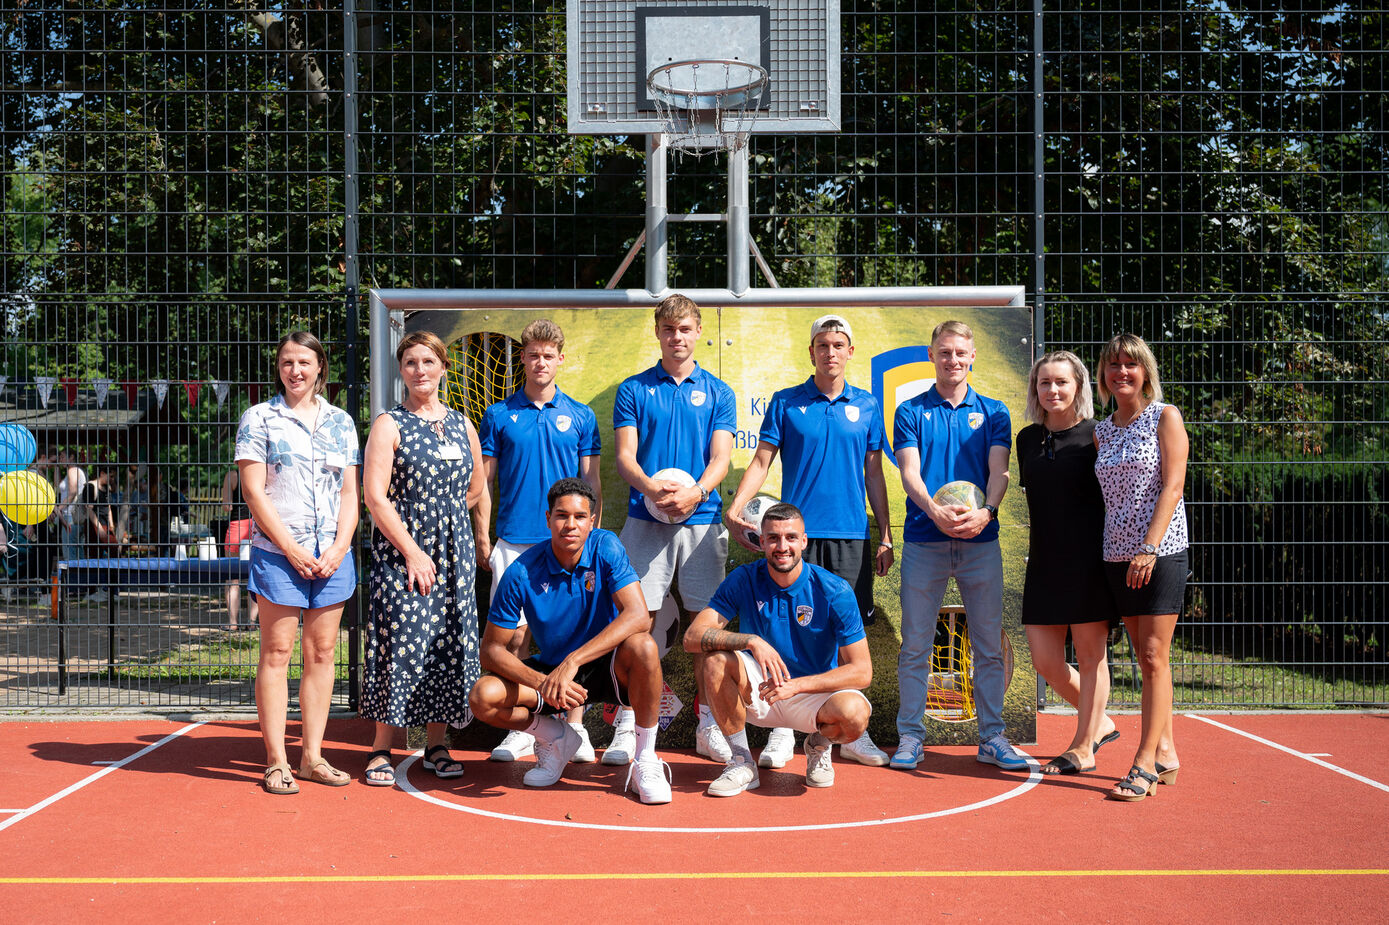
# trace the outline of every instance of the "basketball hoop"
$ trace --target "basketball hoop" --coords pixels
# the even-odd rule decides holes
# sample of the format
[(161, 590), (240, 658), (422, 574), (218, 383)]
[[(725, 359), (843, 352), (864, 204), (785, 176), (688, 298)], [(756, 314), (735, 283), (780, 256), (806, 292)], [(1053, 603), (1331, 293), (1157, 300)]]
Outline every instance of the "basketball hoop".
[(753, 112), (757, 107), (768, 79), (767, 71), (758, 65), (734, 59), (704, 59), (667, 62), (652, 69), (647, 78), (647, 87), (671, 145), (681, 151), (698, 156), (720, 149), (733, 150), (746, 146)]

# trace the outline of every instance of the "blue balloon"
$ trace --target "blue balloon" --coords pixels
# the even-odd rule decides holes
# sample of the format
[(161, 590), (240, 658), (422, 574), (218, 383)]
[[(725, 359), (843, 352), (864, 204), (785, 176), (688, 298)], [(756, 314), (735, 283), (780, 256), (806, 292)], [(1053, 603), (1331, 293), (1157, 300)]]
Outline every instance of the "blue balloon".
[(37, 450), (35, 437), (23, 426), (12, 423), (0, 424), (0, 471), (16, 471), (24, 469), (34, 460)]

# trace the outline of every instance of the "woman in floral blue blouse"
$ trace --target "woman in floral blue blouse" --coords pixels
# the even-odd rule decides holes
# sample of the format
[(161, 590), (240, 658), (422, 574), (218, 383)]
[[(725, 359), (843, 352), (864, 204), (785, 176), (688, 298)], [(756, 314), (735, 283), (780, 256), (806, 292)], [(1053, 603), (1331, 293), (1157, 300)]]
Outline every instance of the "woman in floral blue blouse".
[(253, 518), (249, 589), (259, 600), (261, 647), (255, 687), (260, 724), (268, 755), (263, 788), (274, 795), (299, 792), (286, 755), (285, 732), (288, 697), (287, 673), (301, 614), (303, 670), (298, 697), (303, 718), (299, 778), (336, 787), (348, 784), (351, 778), (322, 758), (321, 749), (334, 680), (334, 658), (342, 612), (357, 583), (351, 547), (358, 520), (357, 465), (361, 459), (353, 419), (324, 399), (328, 362), (326, 350), (312, 333), (297, 330), (281, 339), (275, 358), (277, 396), (246, 411), (239, 423), (235, 452), (244, 498)]

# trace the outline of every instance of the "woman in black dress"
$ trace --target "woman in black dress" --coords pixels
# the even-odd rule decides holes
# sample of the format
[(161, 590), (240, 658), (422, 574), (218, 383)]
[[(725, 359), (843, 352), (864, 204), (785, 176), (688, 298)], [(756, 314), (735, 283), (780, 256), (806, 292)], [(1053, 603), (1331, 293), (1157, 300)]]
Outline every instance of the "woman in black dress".
[[(1046, 774), (1075, 774), (1094, 770), (1096, 750), (1120, 735), (1105, 711), (1110, 685), (1105, 646), (1111, 621), (1118, 619), (1102, 558), (1104, 515), (1103, 498), (1095, 475), (1094, 410), (1092, 387), (1084, 364), (1068, 350), (1043, 355), (1031, 369), (1025, 417), (1034, 422), (1020, 432), (1017, 441), (1020, 474), (1030, 513), (1030, 542), (1024, 592), (1023, 619), (1035, 667), (1049, 685), (1077, 710), (1077, 730), (1068, 748), (1041, 769)], [(1065, 646), (1068, 630), (1073, 641), (1079, 670), (1066, 661)]]
[(359, 715), (376, 721), (373, 749), (366, 766), (366, 784), (387, 787), (396, 782), (390, 755), (398, 727), (426, 724), (427, 742), (423, 765), (442, 779), (462, 776), (463, 764), (451, 757), (444, 740), (448, 724), (469, 721), (468, 693), (480, 674), (475, 582), (475, 548), (469, 509), (477, 504), (485, 487), (479, 439), (471, 421), (439, 400), (440, 384), (448, 368), (445, 344), (431, 332), (415, 332), (402, 339), (396, 355), (407, 395), (402, 404), (376, 418), (368, 438), (363, 481), (365, 501), (374, 521), (365, 667)]

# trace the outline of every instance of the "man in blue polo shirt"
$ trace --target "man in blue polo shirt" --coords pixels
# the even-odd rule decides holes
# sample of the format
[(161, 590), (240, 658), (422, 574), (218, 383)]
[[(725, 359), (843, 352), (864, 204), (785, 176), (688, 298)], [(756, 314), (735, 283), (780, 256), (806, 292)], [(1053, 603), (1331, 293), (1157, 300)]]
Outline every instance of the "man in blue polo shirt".
[[(743, 507), (762, 487), (779, 452), (782, 460), (782, 500), (799, 507), (806, 519), (807, 546), (804, 561), (823, 567), (851, 583), (865, 624), (873, 620), (872, 575), (886, 575), (893, 561), (893, 544), (882, 458), (886, 439), (880, 406), (871, 393), (846, 383), (847, 364), (854, 352), (850, 322), (833, 313), (816, 319), (811, 326), (810, 355), (815, 373), (801, 384), (774, 393), (763, 419), (756, 451), (724, 516), (736, 541), (754, 553), (760, 551), (745, 536), (754, 526), (742, 518)], [(790, 728), (773, 729), (759, 758), (760, 767), (779, 768), (792, 758), (794, 740)], [(871, 766), (885, 766), (890, 758), (865, 734), (841, 749), (844, 756)], [(879, 528), (879, 541), (871, 554), (865, 495)]]
[[(701, 673), (713, 712), (731, 748), (723, 773), (706, 789), (711, 796), (728, 797), (759, 786), (759, 772), (748, 747), (746, 721), (765, 727), (785, 726), (805, 732), (806, 786), (825, 787), (833, 785), (832, 743), (849, 744), (865, 732), (872, 708), (863, 691), (872, 681), (871, 657), (852, 586), (831, 572), (801, 560), (807, 543), (803, 515), (791, 504), (772, 505), (762, 519), (762, 543), (767, 559), (736, 568), (719, 587), (707, 607), (695, 619), (682, 640), (686, 651), (703, 654)], [(736, 618), (739, 632), (725, 629)]]
[[(481, 418), (479, 438), (488, 490), (473, 511), (479, 565), (492, 573), (491, 601), (507, 568), (531, 545), (549, 540), (544, 499), (551, 484), (564, 477), (579, 477), (589, 484), (599, 501), (594, 525), (601, 525), (600, 437), (594, 411), (564, 394), (554, 381), (564, 360), (564, 336), (560, 326), (546, 318), (527, 324), (520, 335), (524, 385), (509, 397), (488, 407)], [(533, 753), (533, 739), (525, 732), (513, 731), (491, 752), (491, 760), (511, 761)], [(567, 718), (582, 740), (573, 760), (588, 763), (596, 759), (578, 709)], [(512, 652), (523, 658), (530, 650), (524, 612), (511, 641)], [(497, 488), (497, 544), (491, 547), (488, 536), (492, 486)], [(610, 761), (605, 753), (605, 763), (628, 763), (631, 750), (629, 722), (622, 762)], [(621, 751), (608, 749), (614, 759)]]
[[(618, 472), (630, 486), (628, 514), (620, 537), (641, 579), (641, 590), (653, 618), (654, 634), (663, 655), (676, 640), (677, 619), (657, 620), (671, 583), (677, 581), (681, 601), (689, 617), (706, 607), (709, 592), (723, 580), (728, 547), (718, 488), (728, 469), (736, 423), (736, 401), (732, 388), (699, 366), (692, 354), (703, 328), (697, 304), (676, 293), (664, 299), (655, 310), (655, 332), (661, 351), (660, 363), (623, 381), (616, 394), (613, 415)], [(727, 748), (701, 695), (696, 736), (696, 751), (716, 760), (727, 761)], [(653, 477), (665, 469), (681, 469), (694, 483)], [(647, 510), (647, 498), (660, 514), (659, 518)]]
[[(476, 682), (468, 700), (475, 717), (492, 726), (529, 732), (535, 739), (536, 765), (522, 777), (527, 786), (546, 787), (557, 782), (580, 743), (577, 734), (555, 714), (591, 703), (611, 703), (631, 707), (636, 713), (635, 757), (624, 788), (636, 790), (643, 804), (670, 802), (669, 767), (657, 757), (654, 748), (663, 681), (659, 653), (649, 632), (651, 621), (631, 564), (615, 534), (593, 527), (598, 500), (585, 481), (569, 477), (556, 482), (546, 495), (550, 541), (532, 546), (507, 569), (493, 603), (480, 647), (481, 667), (492, 673)], [(522, 661), (510, 648), (510, 640), (524, 610), (538, 653)]]
[[(921, 760), (930, 665), (937, 620), (949, 578), (954, 576), (965, 607), (973, 655), (975, 699), (980, 739), (977, 760), (1009, 770), (1024, 770), (1028, 763), (1005, 738), (1002, 711), (1006, 678), (1002, 648), (1002, 564), (996, 515), (1008, 485), (1012, 422), (1004, 403), (979, 395), (966, 381), (976, 355), (973, 332), (964, 322), (946, 321), (936, 327), (931, 338), (931, 357), (937, 378), (933, 387), (900, 406), (894, 418), (894, 450), (907, 496), (901, 576), (902, 642), (898, 662), (900, 704), (897, 721), (900, 745), (890, 761), (893, 768), (913, 770)], [(960, 479), (984, 488), (986, 504), (978, 509), (935, 503), (932, 495), (944, 485)]]

